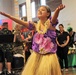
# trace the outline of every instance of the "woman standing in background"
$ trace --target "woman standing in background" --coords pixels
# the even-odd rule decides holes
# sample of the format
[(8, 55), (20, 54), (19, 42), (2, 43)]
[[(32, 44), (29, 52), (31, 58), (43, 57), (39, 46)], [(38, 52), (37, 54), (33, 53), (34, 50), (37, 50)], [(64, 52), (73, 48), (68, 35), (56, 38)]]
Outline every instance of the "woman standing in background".
[[(59, 31), (58, 35), (56, 39), (58, 47), (57, 50), (57, 55), (58, 55), (61, 68), (62, 72), (64, 69), (65, 68), (65, 71), (68, 71), (68, 58), (67, 57), (69, 48), (68, 50), (69, 37), (69, 35), (65, 30), (64, 32), (64, 28), (63, 24), (59, 24)], [(64, 61), (65, 67), (63, 65), (63, 59)]]

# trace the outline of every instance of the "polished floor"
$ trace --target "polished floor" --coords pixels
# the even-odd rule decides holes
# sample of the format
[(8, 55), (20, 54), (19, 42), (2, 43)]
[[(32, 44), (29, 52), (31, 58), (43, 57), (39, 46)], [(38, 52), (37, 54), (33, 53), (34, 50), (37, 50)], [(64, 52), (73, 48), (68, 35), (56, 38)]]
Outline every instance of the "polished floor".
[[(67, 71), (63, 70), (65, 71), (62, 71), (62, 75), (76, 75), (76, 68), (69, 68), (69, 70)], [(21, 71), (23, 70), (18, 70), (20, 69), (16, 70), (18, 69), (14, 70), (13, 69), (13, 74), (11, 75), (21, 75)], [(6, 74), (1, 74), (4, 75), (8, 75)]]
[[(76, 68), (69, 68), (69, 70), (67, 71), (63, 70), (65, 71), (62, 71), (62, 75), (76, 75)], [(21, 75), (21, 72), (17, 70), (16, 69), (14, 75)]]
[(76, 75), (76, 68), (69, 68), (69, 70), (67, 71), (64, 70), (62, 73), (62, 75)]

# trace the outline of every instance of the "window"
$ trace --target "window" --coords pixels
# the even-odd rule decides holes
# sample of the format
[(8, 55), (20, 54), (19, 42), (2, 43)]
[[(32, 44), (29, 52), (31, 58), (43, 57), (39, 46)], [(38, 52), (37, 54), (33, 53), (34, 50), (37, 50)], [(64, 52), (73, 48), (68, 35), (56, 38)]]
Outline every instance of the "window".
[(22, 5), (21, 10), (22, 8), (21, 13), (22, 11), (22, 17), (26, 16), (26, 6), (24, 5)]
[(38, 20), (36, 16), (37, 15), (37, 11), (40, 5), (41, 5), (40, 0), (31, 0), (31, 4), (32, 14), (32, 19), (33, 21), (37, 21)]
[(19, 5), (19, 14), (21, 18), (24, 17), (26, 17), (27, 16), (26, 11), (26, 3), (23, 3)]
[(42, 0), (40, 1), (41, 5), (46, 5), (46, 0), (42, 1), (44, 0)]

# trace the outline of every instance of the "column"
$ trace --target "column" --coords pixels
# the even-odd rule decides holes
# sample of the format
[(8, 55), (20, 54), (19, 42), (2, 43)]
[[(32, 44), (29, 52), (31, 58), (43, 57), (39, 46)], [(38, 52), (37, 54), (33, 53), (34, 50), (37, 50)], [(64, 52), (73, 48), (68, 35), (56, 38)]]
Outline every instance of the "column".
[(31, 8), (31, 0), (26, 0), (26, 4), (27, 10), (27, 21), (32, 21), (32, 17)]

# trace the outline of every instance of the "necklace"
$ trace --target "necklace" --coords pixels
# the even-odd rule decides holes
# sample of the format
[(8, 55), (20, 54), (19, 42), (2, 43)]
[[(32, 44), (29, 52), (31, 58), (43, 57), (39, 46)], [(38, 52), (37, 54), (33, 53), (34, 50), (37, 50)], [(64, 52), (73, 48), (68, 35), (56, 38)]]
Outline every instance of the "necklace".
[(48, 29), (48, 25), (50, 25), (50, 20), (48, 19), (44, 24), (44, 29), (42, 30), (40, 29), (41, 23), (41, 21), (39, 20), (36, 28), (37, 32), (41, 34), (45, 34), (46, 33)]

